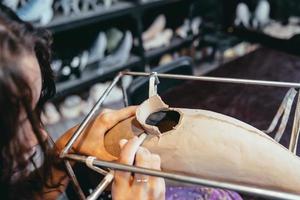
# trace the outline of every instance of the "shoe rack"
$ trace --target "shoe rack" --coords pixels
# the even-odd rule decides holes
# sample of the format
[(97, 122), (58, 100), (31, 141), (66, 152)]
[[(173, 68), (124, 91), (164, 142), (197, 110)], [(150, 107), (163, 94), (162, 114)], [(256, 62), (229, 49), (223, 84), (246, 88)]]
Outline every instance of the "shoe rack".
[[(244, 15), (240, 16), (245, 19), (249, 18), (248, 25), (238, 24), (240, 25), (235, 24), (236, 17), (238, 12), (238, 1), (230, 0), (222, 3), (224, 18), (223, 25), (226, 32), (243, 40), (264, 45), (265, 46), (299, 56), (300, 54), (300, 31), (300, 20), (299, 16), (300, 10), (300, 5), (299, 1), (291, 0), (287, 1), (279, 0), (267, 0), (269, 6), (268, 21), (266, 25), (259, 27), (252, 26), (257, 14), (259, 9), (259, 5), (261, 1), (257, 0), (252, 0), (246, 1), (245, 5), (245, 9), (249, 15), (249, 16)], [(288, 38), (282, 38), (271, 35), (265, 32), (265, 28), (273, 24), (276, 24), (277, 28), (273, 30), (273, 34), (275, 32), (279, 33), (281, 32), (286, 32), (287, 29), (296, 28), (298, 33)], [(260, 9), (261, 13), (263, 14), (264, 9)], [(294, 19), (290, 21), (290, 17), (293, 17)]]
[[(167, 53), (171, 53), (190, 46), (199, 36), (190, 34), (187, 38), (174, 38), (170, 44), (166, 46), (147, 51), (144, 48), (142, 38), (143, 31), (147, 28), (144, 23), (144, 19), (148, 12), (159, 10), (168, 12), (168, 7), (183, 3), (189, 7), (188, 11), (192, 12), (194, 4), (197, 0), (150, 0), (145, 2), (141, 1), (121, 1), (114, 4), (108, 9), (89, 12), (79, 16), (75, 16), (54, 18), (51, 22), (43, 27), (49, 29), (53, 34), (54, 38), (60, 38), (59, 37), (67, 32), (71, 34), (73, 30), (83, 29), (89, 27), (93, 28), (99, 24), (108, 24), (112, 21), (128, 18), (131, 22), (136, 30), (135, 31), (135, 39), (137, 44), (134, 49), (134, 55), (131, 55), (126, 64), (121, 66), (105, 68), (100, 71), (85, 72), (81, 74), (81, 76), (75, 79), (57, 83), (57, 93), (53, 100), (54, 101), (61, 99), (71, 94), (81, 91), (98, 82), (109, 80), (120, 71), (128, 69), (133, 69), (139, 71), (144, 71), (148, 65), (152, 60), (160, 58), (163, 55)], [(70, 45), (73, 46), (73, 44), (64, 43), (64, 39), (60, 39), (57, 43), (54, 39), (54, 46), (59, 43), (66, 46)], [(54, 51), (64, 47), (60, 46), (58, 47), (54, 47)], [(189, 18), (189, 13), (187, 13), (184, 17)]]

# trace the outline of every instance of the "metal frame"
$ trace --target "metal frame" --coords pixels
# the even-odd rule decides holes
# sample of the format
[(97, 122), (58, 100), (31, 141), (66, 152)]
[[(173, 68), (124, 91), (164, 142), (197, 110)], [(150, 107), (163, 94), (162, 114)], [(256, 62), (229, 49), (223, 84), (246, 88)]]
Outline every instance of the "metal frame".
[[(154, 170), (109, 162), (86, 156), (74, 154), (70, 154), (69, 151), (74, 143), (83, 132), (91, 120), (93, 119), (99, 114), (101, 106), (106, 98), (122, 77), (127, 76), (142, 76), (150, 78), (150, 88), (153, 88), (150, 92), (151, 96), (156, 90), (156, 85), (159, 83), (158, 78), (176, 79), (192, 80), (213, 82), (241, 84), (277, 87), (294, 88), (298, 91), (300, 88), (300, 83), (267, 81), (243, 79), (226, 78), (199, 76), (192, 76), (168, 74), (149, 73), (139, 72), (120, 72), (114, 79), (110, 85), (99, 99), (93, 108), (81, 123), (59, 156), (65, 160), (66, 168), (81, 199), (86, 199), (93, 200), (98, 198), (98, 197), (113, 179), (113, 170), (119, 170), (148, 175), (186, 183), (232, 190), (242, 193), (255, 195), (270, 199), (282, 199), (291, 200), (300, 199), (300, 194), (295, 194), (258, 188), (256, 187), (235, 184), (223, 181), (215, 181), (172, 173), (170, 173)], [(70, 164), (70, 160), (87, 164), (92, 169), (102, 174), (106, 174), (105, 177), (89, 197), (85, 197), (78, 182), (75, 174)], [(289, 150), (294, 153), (296, 152), (298, 140), (300, 124), (300, 97), (298, 93), (298, 98), (292, 133)], [(124, 105), (127, 105), (126, 96), (127, 95), (125, 89), (123, 89), (124, 99)], [(109, 169), (109, 171), (105, 171), (99, 168)]]

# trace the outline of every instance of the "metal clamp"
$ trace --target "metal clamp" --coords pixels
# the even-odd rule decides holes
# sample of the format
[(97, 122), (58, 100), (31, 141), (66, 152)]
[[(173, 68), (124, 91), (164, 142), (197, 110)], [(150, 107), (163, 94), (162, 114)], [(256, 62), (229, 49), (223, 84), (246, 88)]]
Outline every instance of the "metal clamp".
[(149, 98), (155, 95), (157, 95), (157, 86), (160, 82), (158, 76), (157, 77), (157, 72), (152, 72), (149, 79)]

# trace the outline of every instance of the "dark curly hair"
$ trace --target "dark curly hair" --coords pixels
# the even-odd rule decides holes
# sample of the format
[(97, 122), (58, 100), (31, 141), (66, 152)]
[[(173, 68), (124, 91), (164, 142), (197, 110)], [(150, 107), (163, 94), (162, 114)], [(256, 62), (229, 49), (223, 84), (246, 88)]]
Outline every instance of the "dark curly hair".
[[(53, 74), (50, 66), (50, 62), (51, 52), (50, 54), (52, 40), (49, 32), (43, 29), (34, 28), (31, 24), (24, 22), (17, 17), (14, 12), (0, 3), (0, 183), (1, 199), (32, 199), (37, 195), (42, 195), (41, 191), (46, 186), (51, 187), (48, 180), (52, 180), (52, 176), (50, 168), (53, 164), (54, 156), (49, 139), (45, 140), (42, 136), (42, 132), (43, 126), (40, 119), (41, 109), (45, 102), (55, 94), (55, 85), (53, 79)], [(23, 167), (28, 166), (28, 164), (36, 164), (23, 155), (29, 150), (25, 142), (20, 140), (17, 136), (20, 132), (19, 129), (21, 125), (20, 116), (21, 110), (25, 110), (35, 136), (37, 139), (44, 155), (44, 162), (43, 166), (37, 169), (30, 175), (21, 174), (17, 181), (12, 181), (12, 177), (14, 173), (14, 166)], [(42, 82), (42, 89), (40, 98), (36, 107), (32, 108), (32, 89), (24, 77), (21, 59), (24, 53), (30, 53), (36, 56), (41, 70)]]

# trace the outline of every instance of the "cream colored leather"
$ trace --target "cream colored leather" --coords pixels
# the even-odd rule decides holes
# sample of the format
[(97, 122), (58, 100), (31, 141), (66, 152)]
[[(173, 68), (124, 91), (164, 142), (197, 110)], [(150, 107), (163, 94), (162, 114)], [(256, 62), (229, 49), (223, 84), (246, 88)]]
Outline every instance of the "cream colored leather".
[[(300, 161), (298, 157), (291, 153), (284, 147), (268, 136), (259, 130), (245, 123), (231, 117), (205, 110), (199, 110), (170, 108), (162, 102), (159, 96), (154, 96), (143, 103), (137, 110), (136, 117), (128, 119), (118, 124), (107, 133), (104, 140), (105, 147), (108, 152), (117, 158), (120, 151), (118, 143), (121, 138), (131, 138), (135, 135), (139, 135), (145, 130), (149, 135), (143, 145), (153, 153), (160, 154), (162, 161), (162, 170), (169, 172), (176, 172), (194, 176), (206, 178), (214, 180), (220, 180), (263, 188), (296, 193), (300, 194)], [(180, 115), (179, 123), (171, 130), (161, 134), (158, 128), (145, 123), (149, 115), (160, 110), (170, 110), (177, 111)]]

